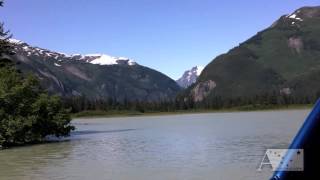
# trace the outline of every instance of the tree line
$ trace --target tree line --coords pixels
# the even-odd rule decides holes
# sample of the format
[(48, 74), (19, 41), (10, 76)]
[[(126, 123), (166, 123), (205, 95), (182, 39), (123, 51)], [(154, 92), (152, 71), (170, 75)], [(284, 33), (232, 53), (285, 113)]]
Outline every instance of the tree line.
[(317, 99), (318, 95), (301, 96), (289, 95), (282, 94), (275, 91), (249, 97), (232, 97), (214, 96), (216, 95), (209, 96), (200, 102), (194, 102), (192, 95), (181, 94), (177, 95), (177, 97), (171, 100), (165, 100), (153, 101), (151, 102), (138, 100), (134, 101), (130, 101), (124, 100), (120, 101), (114, 98), (104, 99), (91, 99), (84, 96), (80, 96), (64, 98), (64, 103), (66, 107), (71, 107), (71, 112), (76, 113), (84, 111), (135, 111), (143, 113), (148, 112), (169, 112), (189, 110), (219, 110), (224, 109), (237, 108), (243, 110), (265, 109), (270, 108), (275, 108), (280, 106), (284, 106), (304, 104), (313, 104)]

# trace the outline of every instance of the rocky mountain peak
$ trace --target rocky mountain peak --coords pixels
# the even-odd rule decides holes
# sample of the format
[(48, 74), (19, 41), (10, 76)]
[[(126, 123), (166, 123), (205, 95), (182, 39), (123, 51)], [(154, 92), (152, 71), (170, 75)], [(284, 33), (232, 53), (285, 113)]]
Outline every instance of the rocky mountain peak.
[(179, 78), (176, 82), (182, 87), (186, 88), (190, 86), (191, 85), (196, 82), (197, 79), (201, 73), (203, 69), (203, 67), (201, 66), (196, 66), (194, 67), (193, 67), (189, 70), (185, 71), (181, 78)]

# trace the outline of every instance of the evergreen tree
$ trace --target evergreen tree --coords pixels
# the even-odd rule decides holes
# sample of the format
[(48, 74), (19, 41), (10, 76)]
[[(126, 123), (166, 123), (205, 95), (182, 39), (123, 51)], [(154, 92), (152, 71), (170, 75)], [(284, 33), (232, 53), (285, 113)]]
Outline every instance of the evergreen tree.
[[(1, 57), (5, 54), (13, 53), (12, 52), (12, 47), (11, 47), (9, 42), (7, 41), (12, 37), (10, 33), (10, 32), (4, 29), (4, 23), (0, 23), (0, 57)], [(2, 8), (3, 4), (3, 1), (0, 1), (0, 5)], [(5, 60), (3, 59), (2, 59), (3, 61), (2, 62)]]
[[(10, 37), (9, 32), (4, 30), (3, 24), (0, 24), (0, 146), (20, 145), (27, 143), (43, 142), (48, 135), (53, 135), (58, 137), (63, 136), (67, 136), (74, 127), (70, 125), (71, 119), (68, 110), (64, 108), (59, 98), (55, 96), (50, 96), (42, 90), (37, 79), (33, 76), (24, 77), (14, 66), (9, 59), (5, 59), (4, 55), (12, 52), (10, 44), (8, 40)], [(0, 6), (2, 6), (4, 2), (0, 1)]]
[(25, 78), (17, 71), (13, 65), (9, 65), (0, 68), (0, 145), (5, 146), (16, 145), (28, 143), (41, 142), (49, 135), (53, 135), (58, 137), (63, 136), (67, 136), (74, 127), (70, 125), (71, 118), (68, 111), (63, 106), (59, 98), (55, 96), (48, 96), (48, 94), (42, 90), (36, 78), (31, 75)]

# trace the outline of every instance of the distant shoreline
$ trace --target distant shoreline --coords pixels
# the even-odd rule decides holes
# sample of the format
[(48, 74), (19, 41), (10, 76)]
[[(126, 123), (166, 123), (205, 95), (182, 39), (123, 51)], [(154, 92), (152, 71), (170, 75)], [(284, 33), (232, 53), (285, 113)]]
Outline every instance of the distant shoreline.
[(77, 113), (72, 114), (72, 118), (79, 118), (102, 117), (106, 118), (119, 117), (125, 117), (146, 116), (155, 116), (172, 115), (189, 114), (210, 113), (232, 112), (240, 112), (261, 111), (268, 111), (289, 110), (311, 109), (314, 106), (311, 104), (297, 104), (299, 105), (277, 106), (269, 106), (261, 107), (245, 106), (229, 108), (219, 109), (200, 109), (186, 110), (182, 110), (163, 112), (157, 111), (151, 112), (142, 112), (130, 110), (108, 111), (85, 111)]

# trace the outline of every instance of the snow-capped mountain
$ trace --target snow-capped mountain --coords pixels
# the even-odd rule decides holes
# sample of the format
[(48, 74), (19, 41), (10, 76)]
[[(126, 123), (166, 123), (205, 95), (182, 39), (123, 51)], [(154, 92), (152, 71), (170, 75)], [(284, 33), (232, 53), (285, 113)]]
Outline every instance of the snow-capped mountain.
[(58, 61), (54, 64), (59, 67), (59, 62), (67, 60), (77, 60), (93, 64), (104, 65), (136, 65), (138, 64), (134, 61), (128, 58), (124, 57), (114, 57), (109, 55), (103, 54), (88, 54), (84, 55), (78, 54), (74, 54), (70, 55), (63, 53), (56, 52), (41, 48), (28, 45), (28, 44), (22, 41), (14, 39), (9, 39), (9, 43), (10, 42), (15, 45), (14, 47), (16, 52), (17, 51), (28, 57), (31, 56), (40, 56), (45, 58), (46, 59), (52, 58)]
[(153, 101), (164, 100), (174, 98), (177, 92), (181, 89), (174, 80), (157, 71), (141, 65), (128, 58), (120, 57), (115, 57), (104, 54), (86, 54), (88, 55), (75, 54), (69, 55), (42, 48), (32, 46), (20, 40), (10, 39), (15, 54), (6, 56), (10, 59), (15, 62), (18, 69), (25, 74), (32, 73), (38, 77), (42, 86), (51, 93), (67, 97), (78, 96), (84, 96), (91, 99), (106, 99), (111, 98), (120, 101), (127, 100), (134, 101), (138, 100), (145, 101)]
[(181, 78), (180, 78), (176, 81), (181, 87), (186, 88), (190, 86), (191, 85), (196, 82), (197, 79), (201, 73), (203, 69), (203, 66), (196, 66), (194, 67), (189, 70), (185, 71)]

